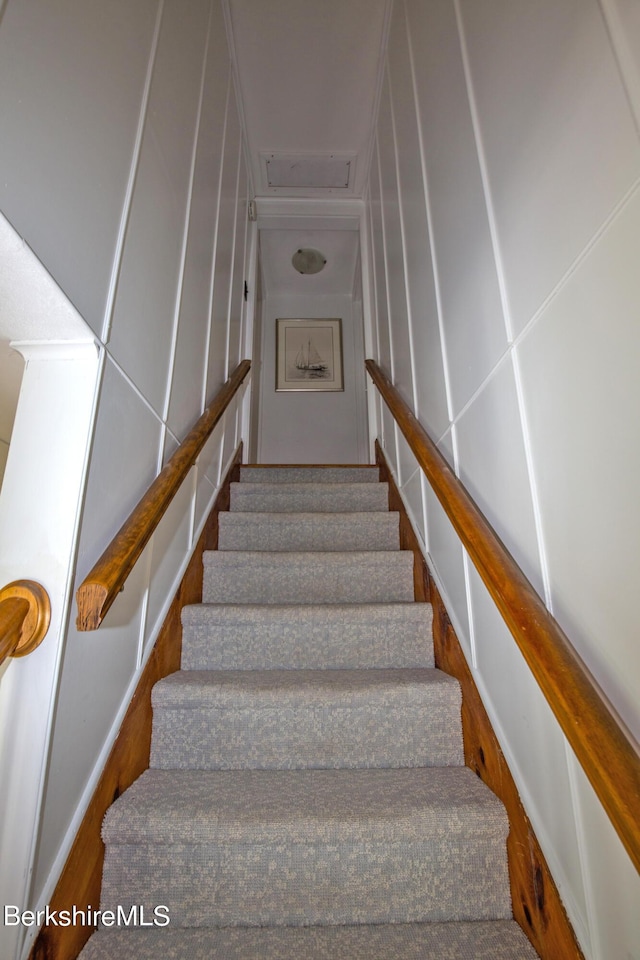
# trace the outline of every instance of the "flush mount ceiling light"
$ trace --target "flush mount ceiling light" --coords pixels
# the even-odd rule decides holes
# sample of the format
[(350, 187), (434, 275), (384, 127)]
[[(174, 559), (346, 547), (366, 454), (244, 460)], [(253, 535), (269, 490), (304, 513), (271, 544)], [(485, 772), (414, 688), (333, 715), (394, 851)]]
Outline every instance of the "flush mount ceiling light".
[(323, 270), (327, 262), (323, 254), (316, 249), (310, 248), (300, 248), (294, 254), (292, 258), (292, 264), (297, 271), (302, 274), (315, 274)]

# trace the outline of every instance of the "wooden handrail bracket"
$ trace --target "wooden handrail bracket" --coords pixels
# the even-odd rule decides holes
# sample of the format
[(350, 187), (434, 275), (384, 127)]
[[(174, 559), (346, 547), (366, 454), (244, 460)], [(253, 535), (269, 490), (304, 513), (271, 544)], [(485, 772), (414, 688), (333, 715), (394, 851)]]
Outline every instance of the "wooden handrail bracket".
[(373, 360), (366, 360), (366, 368), (401, 430), (504, 619), (636, 868), (640, 872), (640, 757), (637, 744), (622, 723), (597, 682), (541, 599), (391, 381)]
[(236, 368), (149, 488), (78, 589), (76, 595), (78, 610), (77, 627), (81, 632), (97, 629), (125, 582), (142, 552), (209, 437), (250, 370), (251, 362), (244, 359)]
[(8, 657), (23, 657), (35, 650), (45, 637), (49, 627), (51, 614), (49, 595), (42, 585), (35, 581), (27, 580), (16, 580), (4, 587), (0, 592), (0, 664)]

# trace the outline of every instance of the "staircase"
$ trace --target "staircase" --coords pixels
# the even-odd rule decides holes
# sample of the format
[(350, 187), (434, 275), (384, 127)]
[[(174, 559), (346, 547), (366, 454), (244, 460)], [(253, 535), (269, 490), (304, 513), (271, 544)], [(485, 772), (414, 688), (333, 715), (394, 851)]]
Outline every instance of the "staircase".
[(240, 483), (231, 484), (231, 507), (219, 517), (219, 550), (204, 555), (203, 604), (184, 608), (182, 669), (157, 684), (153, 693), (154, 721), (150, 769), (109, 809), (102, 828), (106, 848), (101, 909), (144, 907), (144, 922), (152, 925), (155, 906), (167, 907), (170, 925), (100, 927), (81, 953), (82, 960), (381, 960), (534, 960), (536, 953), (512, 918), (506, 855), (507, 815), (498, 800), (464, 764), (458, 682), (433, 667), (430, 605), (414, 602), (412, 553), (399, 550), (399, 516), (388, 511), (388, 492), (374, 467), (242, 467)]

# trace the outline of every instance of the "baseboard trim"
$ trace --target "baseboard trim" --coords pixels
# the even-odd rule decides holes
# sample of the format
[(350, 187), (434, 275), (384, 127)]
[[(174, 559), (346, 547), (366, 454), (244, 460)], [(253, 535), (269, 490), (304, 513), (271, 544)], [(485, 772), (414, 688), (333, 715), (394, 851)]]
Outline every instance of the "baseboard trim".
[(460, 681), (463, 700), (462, 715), (465, 762), (502, 801), (507, 811), (510, 827), (507, 848), (514, 918), (523, 930), (542, 960), (585, 960), (582, 953), (543, 854), (521, 801), (517, 788), (497, 739), (435, 581), (430, 571), (398, 488), (381, 446), (376, 440), (376, 460), (380, 468), (381, 479), (389, 483), (389, 508), (400, 512), (400, 547), (414, 553), (414, 579), (417, 601), (430, 601), (434, 609), (433, 630), (436, 666)]
[[(179, 668), (181, 653), (181, 610), (184, 605), (202, 602), (203, 551), (218, 548), (218, 514), (229, 507), (230, 483), (238, 479), (242, 453), (242, 443), (230, 465), (182, 580), (169, 609), (151, 654), (145, 666), (104, 769), (85, 814), (50, 902), (50, 910), (86, 910), (87, 906), (97, 909), (100, 899), (104, 846), (101, 839), (101, 825), (107, 809), (149, 766), (152, 715), (151, 690), (156, 682)], [(94, 929), (83, 925), (63, 927), (50, 925), (40, 930), (29, 955), (29, 960), (75, 960)]]

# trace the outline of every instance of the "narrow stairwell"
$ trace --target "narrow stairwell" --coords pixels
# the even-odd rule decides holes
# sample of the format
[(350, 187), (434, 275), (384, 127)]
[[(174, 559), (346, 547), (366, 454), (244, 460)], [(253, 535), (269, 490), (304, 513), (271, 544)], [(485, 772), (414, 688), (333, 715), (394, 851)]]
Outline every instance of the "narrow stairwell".
[(102, 828), (106, 847), (101, 910), (144, 906), (146, 923), (162, 905), (171, 917), (168, 927), (100, 927), (82, 951), (81, 960), (172, 960), (533, 960), (537, 955), (512, 917), (506, 854), (507, 817), (500, 802), (463, 762), (459, 683), (433, 666), (430, 605), (414, 602), (412, 553), (399, 549), (399, 517), (388, 511), (388, 492), (375, 467), (242, 467), (240, 483), (232, 484), (230, 510), (219, 517), (219, 550), (206, 554), (202, 604), (184, 608), (182, 669), (155, 685), (151, 768), (109, 809)]

